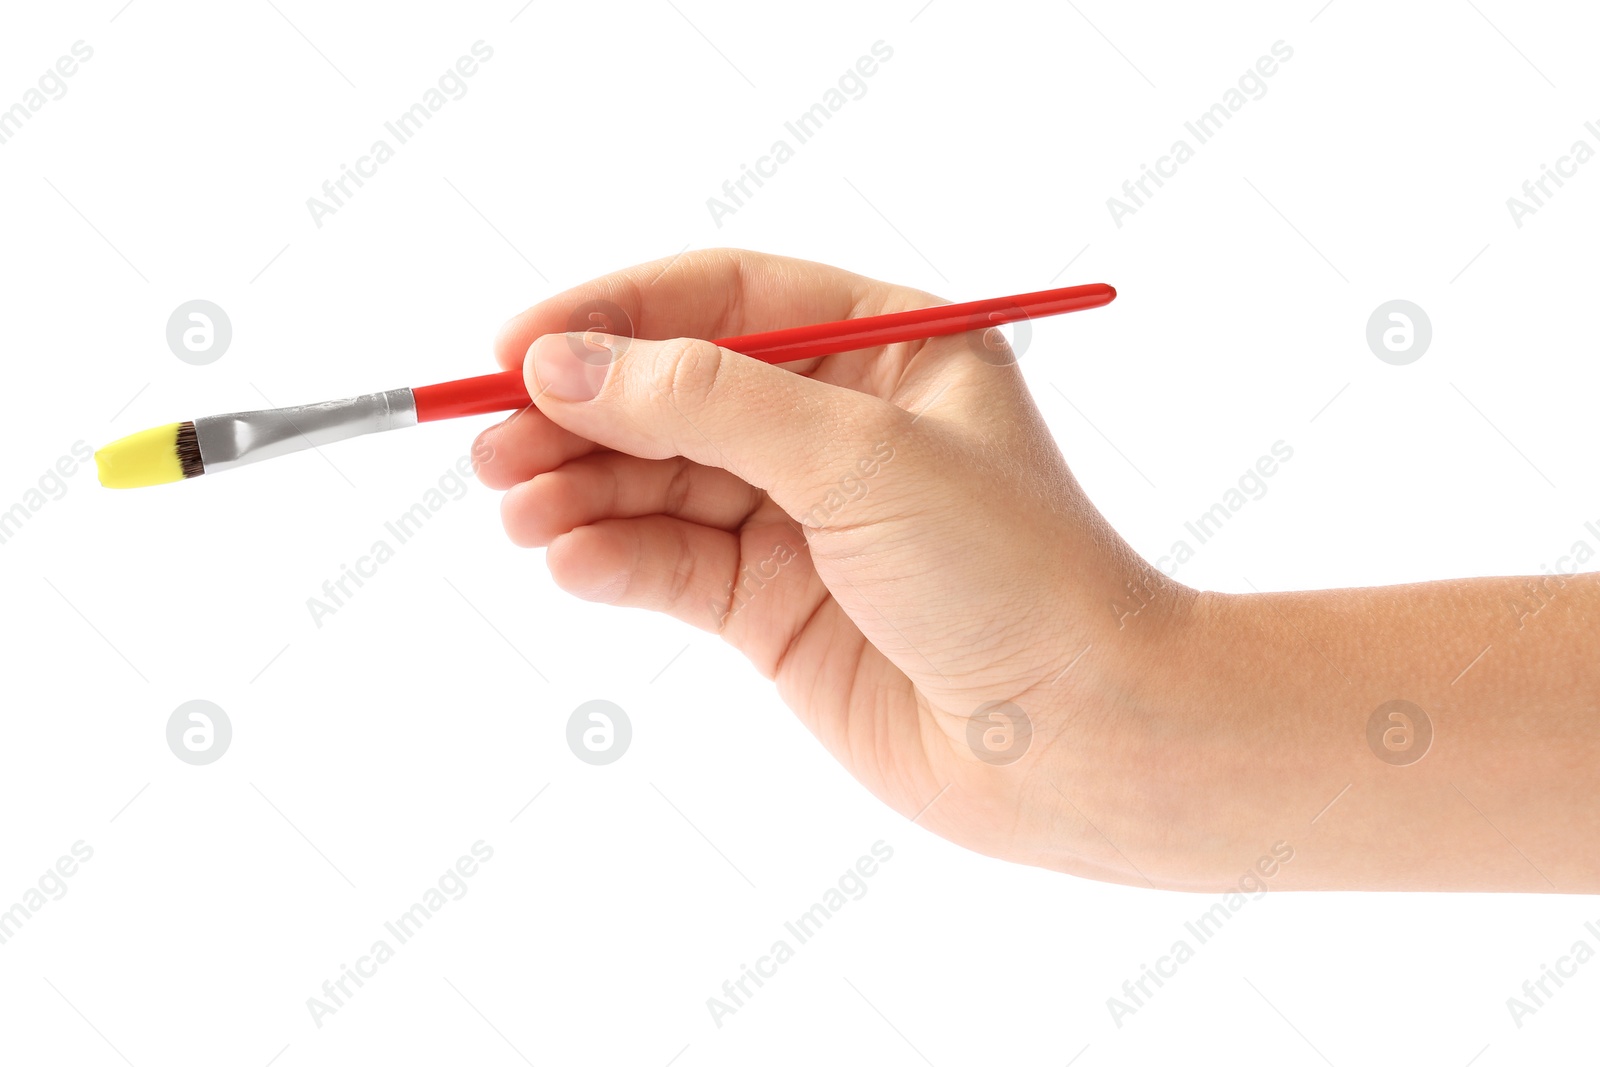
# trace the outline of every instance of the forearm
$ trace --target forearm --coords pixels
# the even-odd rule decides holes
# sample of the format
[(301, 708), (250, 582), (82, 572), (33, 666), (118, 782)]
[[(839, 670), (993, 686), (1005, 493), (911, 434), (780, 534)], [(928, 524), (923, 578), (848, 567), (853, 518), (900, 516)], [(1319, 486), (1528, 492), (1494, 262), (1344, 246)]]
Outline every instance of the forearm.
[(1172, 791), (1170, 816), (1184, 820), (1183, 855), (1174, 857), (1172, 879), (1198, 888), (1231, 881), (1273, 842), (1288, 842), (1295, 854), (1271, 879), (1272, 888), (1420, 889), (1600, 892), (1600, 739), (1600, 575), (1478, 579), (1384, 588), (1234, 596), (1204, 595), (1160, 677), (1173, 710), (1144, 752)]

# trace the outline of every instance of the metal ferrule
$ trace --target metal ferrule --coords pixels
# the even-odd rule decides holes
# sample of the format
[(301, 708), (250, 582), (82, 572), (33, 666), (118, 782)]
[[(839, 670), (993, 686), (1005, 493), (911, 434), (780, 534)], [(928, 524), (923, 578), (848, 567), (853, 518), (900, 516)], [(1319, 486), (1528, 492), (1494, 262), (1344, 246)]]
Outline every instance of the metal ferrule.
[(224, 470), (361, 435), (415, 425), (417, 420), (414, 396), (409, 387), (338, 400), (288, 407), (210, 416), (194, 419), (197, 441), (206, 473)]

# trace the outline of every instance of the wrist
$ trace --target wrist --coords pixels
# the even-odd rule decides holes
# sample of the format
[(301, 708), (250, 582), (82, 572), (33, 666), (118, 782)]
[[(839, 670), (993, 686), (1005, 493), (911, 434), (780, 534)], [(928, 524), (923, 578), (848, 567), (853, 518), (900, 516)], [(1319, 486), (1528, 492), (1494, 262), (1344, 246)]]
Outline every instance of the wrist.
[(1105, 651), (1063, 710), (1063, 740), (1032, 792), (1056, 834), (1048, 866), (1110, 881), (1195, 892), (1233, 892), (1246, 887), (1277, 888), (1296, 883), (1293, 854), (1307, 835), (1318, 805), (1328, 773), (1325, 748), (1297, 728), (1297, 713), (1275, 705), (1278, 676), (1304, 670), (1312, 649), (1296, 647), (1268, 603), (1259, 597), (1199, 592), (1164, 579), (1158, 596), (1103, 637)]
[(1229, 869), (1234, 848), (1219, 835), (1225, 779), (1236, 773), (1241, 746), (1212, 702), (1221, 689), (1208, 677), (1222, 649), (1228, 624), (1214, 594), (1199, 593), (1146, 567), (1118, 583), (1105, 583), (1093, 611), (1076, 613), (1082, 626), (1060, 640), (1062, 671), (1034, 696), (1046, 705), (1045, 750), (1033, 765), (1023, 795), (1040, 848), (1030, 862), (1095, 879), (1167, 889), (1206, 889)]
[[(1262, 889), (1304, 887), (1330, 843), (1313, 840), (1319, 816), (1363, 770), (1354, 726), (1360, 690), (1323, 655), (1324, 635), (1314, 640), (1270, 595), (1196, 592), (1138, 693), (1142, 730), (1136, 730), (1130, 773), (1143, 787), (1143, 818), (1164, 818), (1171, 832), (1154, 864), (1168, 888), (1207, 892), (1238, 892), (1240, 881), (1259, 881)], [(1293, 858), (1303, 846), (1307, 853), (1297, 865)]]

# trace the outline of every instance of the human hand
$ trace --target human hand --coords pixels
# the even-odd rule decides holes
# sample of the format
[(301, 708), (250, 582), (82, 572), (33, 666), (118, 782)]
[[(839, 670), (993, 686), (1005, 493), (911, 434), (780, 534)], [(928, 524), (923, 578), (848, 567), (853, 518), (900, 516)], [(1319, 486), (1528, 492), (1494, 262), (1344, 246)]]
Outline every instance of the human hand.
[[(966, 334), (773, 366), (694, 340), (931, 306), (941, 299), (821, 265), (744, 252), (708, 251), (621, 271), (544, 301), (508, 322), (495, 347), (504, 368), (524, 367), (535, 406), (484, 432), (480, 479), (506, 492), (501, 513), (514, 543), (542, 547), (557, 584), (584, 599), (655, 609), (721, 635), (777, 683), (781, 696), (849, 771), (893, 808), (973, 850), (1104, 879), (1144, 884), (1160, 875), (1136, 868), (1120, 849), (1153, 856), (1170, 830), (1133, 817), (1148, 799), (1145, 777), (1129, 764), (1141, 676), (1182, 624), (1192, 593), (1164, 579), (1127, 548), (1087, 501), (1064, 463), (999, 335)], [(658, 341), (570, 334), (573, 312), (609, 304), (612, 330)], [(1126, 628), (1115, 604), (1141, 605), (1138, 630)]]

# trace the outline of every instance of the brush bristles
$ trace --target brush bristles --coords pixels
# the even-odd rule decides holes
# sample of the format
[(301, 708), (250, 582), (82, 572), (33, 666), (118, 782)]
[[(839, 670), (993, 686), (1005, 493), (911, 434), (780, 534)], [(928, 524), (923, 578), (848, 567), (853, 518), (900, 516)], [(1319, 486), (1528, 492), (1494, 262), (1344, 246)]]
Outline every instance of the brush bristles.
[(185, 479), (201, 476), (205, 473), (194, 422), (188, 421), (179, 423), (176, 440), (176, 451), (183, 475)]

